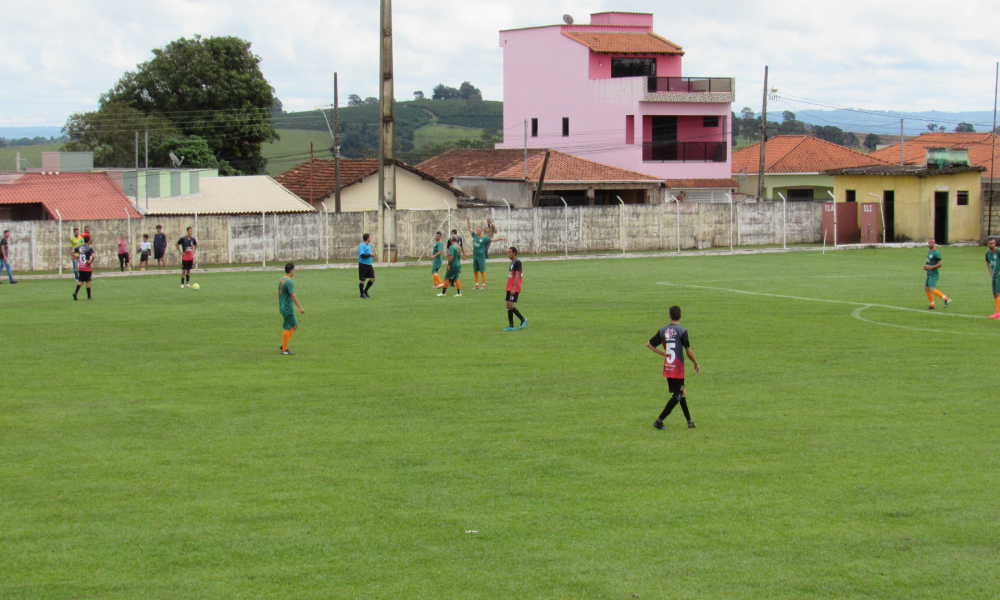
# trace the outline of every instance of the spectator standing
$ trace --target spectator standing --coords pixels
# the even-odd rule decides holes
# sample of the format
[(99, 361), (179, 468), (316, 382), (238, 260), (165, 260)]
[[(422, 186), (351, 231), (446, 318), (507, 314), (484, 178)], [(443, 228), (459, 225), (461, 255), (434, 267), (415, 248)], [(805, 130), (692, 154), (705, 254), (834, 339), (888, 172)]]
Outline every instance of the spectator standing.
[(0, 275), (2, 277), (3, 269), (6, 268), (10, 284), (14, 284), (19, 283), (13, 279), (10, 261), (10, 247), (9, 243), (10, 235), (10, 230), (5, 230), (1, 239), (0, 237)]
[(73, 235), (70, 240), (70, 250), (71, 260), (73, 267), (75, 281), (79, 281), (79, 274), (77, 260), (77, 250), (84, 242), (83, 236), (80, 233), (79, 228), (73, 228)]
[(144, 271), (148, 269), (148, 263), (151, 251), (151, 245), (148, 234), (143, 234), (143, 240), (140, 245), (140, 270)]
[(128, 239), (123, 232), (116, 241), (118, 250), (117, 251), (120, 264), (120, 269), (123, 273), (125, 265), (129, 265), (131, 271), (131, 266), (129, 258)]
[(156, 225), (156, 233), (153, 239), (153, 247), (154, 257), (160, 269), (165, 268), (165, 253), (167, 246), (167, 236), (162, 231), (162, 225)]

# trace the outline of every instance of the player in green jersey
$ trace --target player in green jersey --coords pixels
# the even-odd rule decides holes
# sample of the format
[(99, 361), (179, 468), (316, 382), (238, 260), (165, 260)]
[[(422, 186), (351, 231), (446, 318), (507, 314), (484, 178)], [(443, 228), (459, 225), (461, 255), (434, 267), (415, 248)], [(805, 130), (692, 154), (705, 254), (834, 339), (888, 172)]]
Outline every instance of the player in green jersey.
[(988, 250), (985, 257), (991, 279), (993, 296), (995, 304), (996, 312), (989, 317), (991, 319), (1000, 319), (1000, 250), (997, 249), (997, 238), (990, 238), (987, 243)]
[(282, 355), (290, 355), (294, 354), (288, 349), (289, 342), (298, 325), (295, 313), (296, 306), (303, 315), (305, 312), (297, 298), (292, 280), (295, 268), (294, 263), (286, 263), (285, 268), (285, 276), (279, 280), (279, 310), (284, 319), (281, 351)]
[(441, 292), (437, 296), (446, 296), (446, 291), (450, 285), (455, 285), (457, 292), (455, 297), (462, 297), (460, 277), (461, 269), (461, 262), (462, 248), (454, 236), (448, 240), (448, 269), (445, 276), (446, 281)]
[[(483, 227), (477, 227), (474, 233), (469, 215), (467, 213), (467, 226), (468, 230), (473, 237), (473, 264), (475, 283), (474, 289), (485, 289), (486, 279), (486, 264), (487, 250), (491, 241), (507, 241), (504, 237), (494, 238), (483, 235)], [(483, 281), (480, 287), (480, 277)]]
[(442, 265), (444, 252), (444, 245), (442, 241), (442, 232), (436, 232), (431, 256), (432, 264), (433, 288), (437, 289), (445, 287), (439, 274), (439, 271)]
[(936, 288), (942, 263), (942, 258), (940, 253), (936, 246), (934, 238), (928, 238), (928, 249), (925, 266), (923, 267), (926, 272), (925, 289), (926, 294), (929, 301), (929, 309), (935, 309), (935, 296), (940, 297), (944, 300), (944, 306), (947, 307), (950, 303), (950, 299)]

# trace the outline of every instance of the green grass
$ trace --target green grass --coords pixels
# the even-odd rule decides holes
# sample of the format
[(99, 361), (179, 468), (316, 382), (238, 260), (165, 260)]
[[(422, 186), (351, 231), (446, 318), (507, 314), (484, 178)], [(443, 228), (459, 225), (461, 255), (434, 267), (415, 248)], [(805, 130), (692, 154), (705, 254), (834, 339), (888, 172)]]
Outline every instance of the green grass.
[(462, 140), (480, 140), (483, 130), (474, 128), (452, 125), (432, 124), (417, 129), (414, 134), (414, 145), (417, 150), (429, 145), (438, 145), (448, 143), (453, 143)]
[[(464, 299), (435, 297), (427, 268), (378, 269), (371, 301), (359, 301), (354, 270), (301, 270), (294, 278), (304, 309), (291, 358), (278, 355), (277, 273), (197, 273), (202, 291), (180, 290), (177, 276), (97, 278), (94, 301), (71, 301), (72, 282), (47, 280), (0, 286), (5, 304), (3, 387), (0, 399), (0, 598), (26, 598), (841, 598), (920, 599), (991, 597), (1000, 588), (998, 422), (995, 375), (1000, 324), (981, 318), (994, 311), (980, 248), (945, 248), (941, 287), (956, 300), (948, 310), (926, 311), (921, 249), (577, 261), (528, 261), (520, 308), (531, 321), (524, 331), (504, 333), (503, 264), (489, 264), (490, 290), (476, 292), (466, 264)], [(660, 432), (651, 423), (668, 399), (659, 361), (644, 344), (679, 303), (703, 372), (688, 377), (688, 395), (697, 429), (687, 430), (676, 411)]]
[(41, 152), (59, 151), (63, 148), (64, 144), (46, 144), (6, 148), (0, 148), (0, 170), (15, 170), (16, 166), (16, 153), (20, 152), (22, 159), (27, 159), (28, 163), (25, 167), (37, 168), (41, 168)]

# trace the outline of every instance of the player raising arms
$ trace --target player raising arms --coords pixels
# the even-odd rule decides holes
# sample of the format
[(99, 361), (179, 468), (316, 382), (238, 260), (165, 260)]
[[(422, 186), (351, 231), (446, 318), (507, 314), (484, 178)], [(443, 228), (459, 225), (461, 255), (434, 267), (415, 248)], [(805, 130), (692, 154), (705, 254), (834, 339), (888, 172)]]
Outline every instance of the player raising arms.
[(942, 258), (940, 253), (936, 246), (934, 238), (928, 238), (928, 250), (926, 262), (923, 268), (926, 272), (925, 291), (930, 304), (928, 308), (931, 310), (936, 309), (934, 296), (941, 297), (944, 301), (944, 307), (948, 307), (950, 303), (950, 299), (936, 288), (942, 264)]
[(990, 238), (987, 243), (988, 250), (985, 256), (988, 269), (991, 279), (993, 296), (995, 304), (996, 312), (989, 317), (991, 319), (1000, 319), (1000, 250), (997, 249), (997, 238)]
[(700, 371), (699, 365), (690, 347), (687, 329), (678, 324), (681, 318), (681, 308), (675, 305), (669, 308), (670, 324), (660, 329), (647, 343), (647, 347), (654, 352), (664, 357), (663, 375), (668, 379), (668, 387), (671, 397), (664, 409), (654, 423), (654, 427), (658, 429), (664, 429), (663, 421), (668, 415), (679, 402), (688, 424), (688, 428), (696, 428), (689, 412), (686, 400), (684, 355), (681, 350), (683, 348), (694, 367), (696, 372)]
[(72, 294), (75, 302), (78, 298), (78, 293), (82, 285), (86, 283), (87, 295), (88, 300), (92, 299), (91, 292), (92, 267), (95, 256), (94, 250), (90, 245), (91, 239), (89, 235), (84, 235), (82, 244), (75, 249), (78, 272), (78, 278), (75, 292)]
[(431, 258), (432, 262), (433, 289), (445, 287), (439, 274), (439, 271), (443, 263), (444, 245), (442, 241), (442, 234), (439, 230), (435, 235)]
[(520, 320), (520, 325), (517, 329), (524, 329), (528, 320), (517, 310), (516, 305), (520, 293), (523, 273), (523, 269), (521, 261), (517, 257), (517, 248), (512, 246), (508, 250), (508, 257), (511, 261), (505, 293), (509, 326), (502, 331), (515, 331), (513, 319), (516, 315)]
[[(475, 283), (474, 289), (485, 289), (486, 279), (486, 265), (487, 251), (489, 244), (493, 241), (491, 237), (483, 235), (483, 228), (478, 226), (474, 233), (469, 215), (467, 215), (467, 226), (468, 230), (473, 237), (473, 264)], [(506, 238), (496, 238), (497, 242), (501, 240), (506, 241)], [(482, 279), (482, 287), (480, 288), (480, 275)]]

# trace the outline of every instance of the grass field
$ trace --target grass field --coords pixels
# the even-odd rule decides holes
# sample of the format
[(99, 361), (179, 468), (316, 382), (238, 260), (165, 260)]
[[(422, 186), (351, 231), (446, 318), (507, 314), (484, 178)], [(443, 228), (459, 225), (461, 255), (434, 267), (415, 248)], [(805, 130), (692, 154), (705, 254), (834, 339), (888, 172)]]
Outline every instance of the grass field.
[[(980, 248), (945, 248), (941, 288), (955, 300), (947, 310), (926, 311), (921, 249), (577, 261), (526, 261), (520, 308), (530, 321), (526, 330), (504, 334), (503, 264), (489, 264), (489, 291), (473, 291), (470, 265), (464, 265), (465, 297), (435, 297), (427, 268), (380, 268), (370, 301), (358, 300), (354, 270), (301, 270), (294, 281), (305, 310), (289, 357), (279, 356), (278, 272), (196, 274), (202, 291), (180, 290), (178, 276), (96, 278), (94, 301), (71, 301), (72, 282), (47, 280), (0, 286), (5, 318), (0, 427), (0, 598), (17, 598), (842, 598), (921, 599), (993, 597), (1000, 588), (1000, 515), (996, 363), (1000, 324), (983, 318), (994, 311)], [(689, 430), (676, 410), (662, 432), (651, 426), (668, 397), (659, 359), (644, 345), (679, 303), (703, 372), (688, 377), (688, 397), (697, 429)]]
[(22, 159), (26, 159), (29, 163), (24, 167), (41, 168), (41, 152), (60, 151), (65, 144), (46, 144), (6, 148), (0, 148), (0, 170), (15, 170), (16, 155), (19, 151)]
[(443, 124), (432, 124), (417, 129), (414, 134), (414, 145), (416, 149), (420, 149), (428, 145), (437, 145), (464, 140), (480, 140), (483, 130), (474, 128)]

